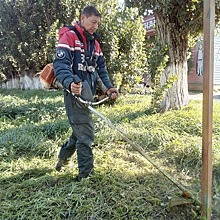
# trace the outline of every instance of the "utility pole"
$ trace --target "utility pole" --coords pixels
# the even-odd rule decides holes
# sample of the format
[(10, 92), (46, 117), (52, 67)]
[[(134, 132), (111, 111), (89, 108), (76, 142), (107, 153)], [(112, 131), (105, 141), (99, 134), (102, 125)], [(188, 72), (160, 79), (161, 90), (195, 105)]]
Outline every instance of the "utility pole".
[(213, 86), (214, 64), (214, 39), (215, 17), (215, 0), (204, 0), (203, 27), (204, 25), (204, 65), (203, 88), (203, 119), (202, 142), (202, 163), (201, 186), (202, 219), (209, 220), (211, 219), (212, 189), (212, 134), (213, 108)]

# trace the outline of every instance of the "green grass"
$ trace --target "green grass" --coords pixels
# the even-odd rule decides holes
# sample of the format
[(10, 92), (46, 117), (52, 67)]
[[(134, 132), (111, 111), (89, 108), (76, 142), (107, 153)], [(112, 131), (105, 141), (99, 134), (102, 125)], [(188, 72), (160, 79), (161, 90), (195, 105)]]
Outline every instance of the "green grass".
[[(112, 219), (119, 220), (138, 220), (142, 219), (153, 220), (171, 220), (200, 219), (199, 208), (192, 204), (183, 205), (187, 200), (182, 197), (182, 192), (153, 166), (130, 146), (117, 131), (108, 128), (103, 121), (94, 115), (95, 133), (96, 137), (94, 142), (95, 168), (95, 176), (80, 182), (74, 182), (74, 178), (77, 174), (76, 156), (74, 155), (69, 165), (62, 171), (58, 172), (54, 169), (57, 159), (57, 155), (60, 147), (68, 138), (71, 133), (66, 117), (63, 102), (63, 96), (61, 91), (36, 91), (0, 90), (0, 190), (1, 206), (0, 219), (9, 220), (28, 219), (32, 220), (49, 219), (104, 220)], [(190, 101), (190, 105), (178, 111), (170, 111), (163, 114), (152, 114), (150, 110), (150, 97), (145, 95), (127, 95), (120, 97), (114, 105), (105, 104), (96, 109), (111, 120), (116, 127), (125, 131), (129, 139), (141, 146), (155, 163), (159, 164), (161, 170), (167, 172), (199, 199), (201, 192), (200, 182), (202, 139), (202, 101)], [(220, 126), (220, 103), (214, 102), (213, 125), (213, 208), (219, 207), (220, 199)], [(215, 212), (213, 218), (219, 219)], [(179, 199), (181, 204), (177, 206)]]

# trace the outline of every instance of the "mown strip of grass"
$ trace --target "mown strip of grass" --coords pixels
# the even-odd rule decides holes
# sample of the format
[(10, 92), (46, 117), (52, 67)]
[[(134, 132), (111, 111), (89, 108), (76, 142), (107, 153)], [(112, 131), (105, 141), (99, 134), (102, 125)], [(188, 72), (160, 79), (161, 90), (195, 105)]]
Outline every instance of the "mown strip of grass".
[[(1, 174), (0, 185), (1, 208), (0, 219), (91, 219), (96, 220), (105, 219), (200, 219), (198, 208), (193, 205), (183, 205), (170, 207), (170, 200), (175, 202), (175, 198), (182, 199), (182, 192), (136, 152), (125, 142), (119, 133), (107, 127), (103, 121), (94, 115), (96, 134), (94, 145), (95, 162), (96, 172), (94, 176), (79, 183), (72, 180), (77, 173), (76, 157), (73, 157), (69, 166), (59, 173), (54, 169), (59, 148), (64, 141), (69, 137), (71, 131), (67, 122), (63, 105), (62, 91), (36, 91), (0, 90), (0, 170)], [(114, 105), (106, 104), (96, 108), (112, 121), (114, 125), (124, 130), (130, 139), (142, 146), (151, 158), (160, 165), (161, 170), (165, 170), (199, 198), (200, 192), (201, 151), (202, 125), (202, 101), (191, 101), (190, 105), (179, 111), (172, 111), (161, 114), (153, 114), (149, 112), (150, 97), (141, 95), (121, 96)], [(214, 102), (213, 133), (213, 206), (218, 207), (220, 199), (220, 140), (220, 103)]]

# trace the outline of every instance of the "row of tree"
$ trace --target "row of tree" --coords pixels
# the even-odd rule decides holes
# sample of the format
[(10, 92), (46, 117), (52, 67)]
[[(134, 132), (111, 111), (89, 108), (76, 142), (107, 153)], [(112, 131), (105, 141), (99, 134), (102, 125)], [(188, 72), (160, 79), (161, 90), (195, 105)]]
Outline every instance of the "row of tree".
[[(203, 0), (150, 0), (146, 1), (134, 0), (125, 0), (125, 7), (120, 6), (117, 0), (108, 0), (104, 1), (98, 0), (89, 2), (84, 0), (56, 0), (52, 1), (46, 0), (2, 0), (0, 6), (0, 75), (2, 79), (9, 78), (16, 75), (34, 74), (42, 69), (46, 63), (52, 62), (54, 56), (57, 39), (57, 30), (62, 26), (78, 19), (80, 11), (85, 5), (92, 4), (96, 5), (102, 16), (102, 24), (99, 30), (102, 36), (100, 41), (104, 54), (105, 54), (110, 75), (116, 85), (128, 89), (134, 84), (140, 80), (147, 71), (151, 76), (155, 84), (155, 88), (152, 101), (158, 111), (164, 111), (175, 108), (181, 108), (188, 104), (187, 62), (189, 49), (202, 32), (203, 22)], [(152, 47), (147, 47), (146, 35), (142, 23), (142, 16), (147, 15), (149, 11), (153, 12), (156, 18), (156, 27), (158, 39), (150, 43)], [(218, 25), (220, 12), (220, 0), (216, 0), (216, 22)]]
[[(52, 1), (46, 0), (22, 0), (18, 1), (12, 0), (4, 0), (0, 5), (0, 46), (1, 50), (0, 59), (0, 70), (2, 79), (8, 79), (20, 75), (32, 75), (39, 71), (48, 63), (53, 61), (57, 39), (58, 29), (64, 25), (70, 25), (74, 20), (78, 20), (79, 14), (82, 8), (88, 4), (88, 1), (83, 0), (79, 1), (75, 0), (56, 0)], [(125, 10), (119, 5), (117, 0), (111, 0), (105, 1), (98, 0), (89, 3), (96, 6), (102, 15), (102, 23), (100, 29), (98, 30), (101, 35), (100, 42), (104, 53), (106, 57), (109, 71), (114, 82), (118, 87), (123, 84), (123, 88), (129, 88), (129, 86), (139, 80), (146, 70), (146, 56), (144, 43), (145, 39), (145, 30), (143, 29), (142, 22), (137, 9), (127, 8)]]

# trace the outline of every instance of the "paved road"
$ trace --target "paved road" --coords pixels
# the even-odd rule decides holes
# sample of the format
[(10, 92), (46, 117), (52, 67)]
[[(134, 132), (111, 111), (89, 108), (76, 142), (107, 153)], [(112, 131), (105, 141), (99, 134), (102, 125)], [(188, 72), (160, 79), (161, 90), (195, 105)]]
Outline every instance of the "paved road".
[(214, 100), (216, 100), (220, 102), (220, 94), (217, 94), (213, 96)]
[[(203, 93), (202, 92), (200, 93), (189, 92), (189, 99), (192, 100), (202, 100), (203, 98)], [(219, 102), (220, 102), (220, 91), (216, 92), (214, 92), (213, 95), (213, 100), (215, 100)]]

